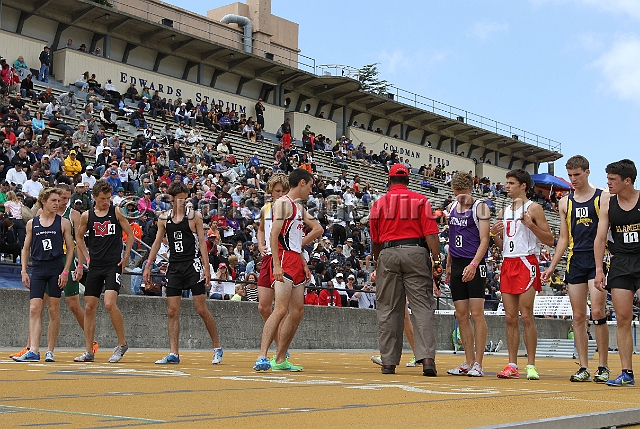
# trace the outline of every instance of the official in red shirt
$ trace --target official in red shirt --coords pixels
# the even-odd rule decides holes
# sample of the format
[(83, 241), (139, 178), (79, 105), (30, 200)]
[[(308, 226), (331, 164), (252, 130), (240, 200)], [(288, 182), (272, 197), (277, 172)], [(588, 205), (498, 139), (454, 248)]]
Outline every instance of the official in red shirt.
[(376, 311), (379, 328), (379, 341), (383, 374), (394, 374), (402, 354), (405, 301), (407, 297), (412, 311), (411, 317), (414, 328), (416, 362), (422, 362), (424, 376), (436, 376), (435, 357), (436, 347), (434, 313), (435, 307), (434, 294), (438, 294), (433, 277), (438, 281), (442, 273), (438, 230), (429, 201), (424, 195), (408, 190), (409, 172), (404, 164), (393, 164), (389, 171), (389, 192), (376, 201), (370, 211), (370, 232), (373, 256), (378, 265), (371, 278), (376, 282)]

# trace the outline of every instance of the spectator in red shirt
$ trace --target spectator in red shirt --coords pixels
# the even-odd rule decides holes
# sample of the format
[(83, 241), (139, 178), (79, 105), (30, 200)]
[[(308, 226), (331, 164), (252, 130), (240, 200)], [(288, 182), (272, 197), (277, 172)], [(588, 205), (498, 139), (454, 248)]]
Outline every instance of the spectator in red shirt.
[[(319, 297), (319, 306), (335, 306), (342, 307), (341, 297), (338, 291), (333, 288), (334, 284), (330, 281), (326, 283), (328, 289), (324, 289), (320, 292)], [(342, 282), (343, 274), (341, 273), (337, 273), (336, 278)]]

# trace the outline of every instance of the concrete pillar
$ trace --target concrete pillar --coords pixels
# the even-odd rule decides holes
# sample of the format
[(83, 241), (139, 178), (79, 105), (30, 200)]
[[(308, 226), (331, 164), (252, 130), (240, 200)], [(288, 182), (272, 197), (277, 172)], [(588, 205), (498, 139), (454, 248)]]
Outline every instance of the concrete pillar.
[(400, 139), (402, 140), (406, 140), (406, 128), (407, 128), (405, 124), (403, 123), (401, 123), (400, 126)]
[(499, 166), (500, 157), (500, 153), (497, 151), (494, 153), (495, 157), (494, 165)]
[[(552, 175), (555, 175), (555, 167), (554, 162), (549, 162), (548, 165), (548, 173)], [(536, 173), (537, 175), (537, 172)]]
[(111, 58), (110, 54), (111, 42), (111, 36), (108, 34), (106, 34), (103, 39), (103, 57), (106, 58), (110, 59)]
[(539, 174), (539, 169), (540, 163), (536, 163), (532, 164), (534, 165), (534, 174)]
[(198, 63), (197, 78), (197, 84), (202, 85), (203, 85), (204, 79), (204, 63), (200, 62)]
[(349, 116), (349, 110), (347, 105), (343, 105), (343, 113), (342, 118), (343, 122), (342, 127), (342, 135), (347, 135)]
[(456, 154), (457, 150), (457, 140), (454, 136), (452, 139), (451, 137), (451, 153)]

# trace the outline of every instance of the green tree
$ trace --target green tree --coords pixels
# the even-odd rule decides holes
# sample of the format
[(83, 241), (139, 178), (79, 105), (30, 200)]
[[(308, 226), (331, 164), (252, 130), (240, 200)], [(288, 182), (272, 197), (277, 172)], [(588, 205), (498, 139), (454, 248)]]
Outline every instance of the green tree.
[(378, 63), (374, 63), (361, 67), (358, 71), (358, 79), (364, 91), (380, 95), (385, 94), (390, 84), (387, 80), (382, 80), (378, 78), (380, 73), (377, 67)]

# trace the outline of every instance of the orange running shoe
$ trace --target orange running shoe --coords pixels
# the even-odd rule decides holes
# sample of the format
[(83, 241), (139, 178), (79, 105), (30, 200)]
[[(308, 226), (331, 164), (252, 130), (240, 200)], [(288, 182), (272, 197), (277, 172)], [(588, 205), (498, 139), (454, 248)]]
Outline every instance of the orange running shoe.
[(22, 350), (16, 353), (11, 354), (10, 356), (11, 358), (15, 357), (19, 357), (23, 355), (29, 351), (29, 349), (28, 347), (24, 347)]
[(499, 378), (503, 378), (507, 379), (512, 378), (519, 378), (519, 374), (518, 369), (510, 365), (507, 365), (502, 371), (497, 374), (498, 379)]
[(99, 345), (97, 341), (95, 341), (93, 342), (92, 351), (95, 357), (95, 355), (97, 352), (99, 348)]

